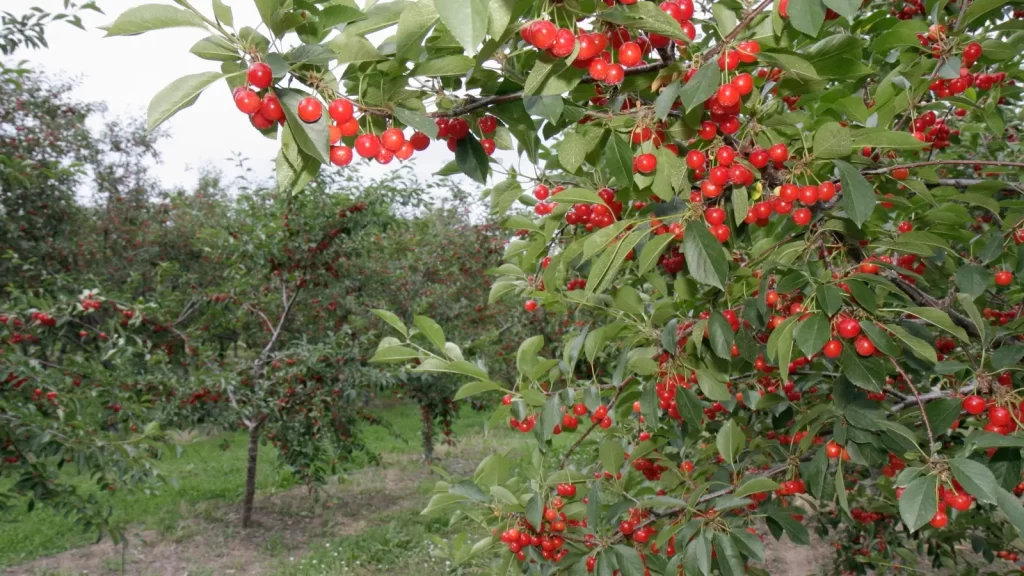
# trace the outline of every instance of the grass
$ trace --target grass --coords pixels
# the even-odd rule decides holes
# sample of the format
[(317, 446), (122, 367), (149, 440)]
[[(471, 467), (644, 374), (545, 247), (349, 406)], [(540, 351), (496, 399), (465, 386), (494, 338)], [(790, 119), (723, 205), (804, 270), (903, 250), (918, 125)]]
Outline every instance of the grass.
[[(163, 534), (174, 533), (182, 519), (202, 513), (204, 503), (213, 501), (240, 502), (244, 487), (247, 444), (244, 433), (230, 433), (200, 439), (184, 447), (181, 457), (175, 457), (174, 447), (168, 448), (166, 457), (156, 465), (163, 477), (175, 480), (156, 493), (127, 492), (103, 495), (113, 509), (112, 522), (116, 525), (158, 531)], [(0, 519), (0, 568), (19, 564), (35, 558), (90, 544), (95, 535), (85, 534), (75, 522), (41, 507), (30, 513), (22, 506), (16, 506)], [(418, 408), (411, 402), (389, 401), (374, 412), (391, 423), (399, 437), (381, 427), (365, 428), (364, 439), (371, 452), (415, 455), (420, 449), (420, 421)], [(262, 447), (256, 486), (263, 493), (285, 490), (293, 485), (293, 476), (279, 464), (273, 452)], [(457, 438), (480, 433), (488, 414), (465, 409), (453, 427)], [(431, 524), (424, 524), (403, 519), (400, 529), (420, 536), (436, 528)], [(84, 490), (95, 490), (84, 476), (73, 479)], [(352, 463), (353, 467), (365, 466), (366, 458), (358, 458)], [(276, 552), (272, 544), (267, 552)]]

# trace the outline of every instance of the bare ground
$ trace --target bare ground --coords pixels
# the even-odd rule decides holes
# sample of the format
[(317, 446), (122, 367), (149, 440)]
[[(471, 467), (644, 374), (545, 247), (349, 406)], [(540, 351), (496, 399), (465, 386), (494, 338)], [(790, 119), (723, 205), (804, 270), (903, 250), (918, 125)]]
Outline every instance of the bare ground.
[[(173, 533), (162, 534), (154, 531), (131, 532), (123, 546), (106, 541), (41, 559), (3, 572), (9, 576), (131, 575), (136, 576), (262, 576), (280, 567), (280, 558), (301, 557), (315, 540), (361, 533), (377, 516), (421, 506), (424, 500), (416, 489), (431, 476), (431, 471), (414, 456), (388, 456), (382, 467), (372, 467), (354, 472), (341, 483), (327, 486), (317, 504), (301, 486), (274, 495), (258, 495), (254, 515), (256, 526), (248, 531), (240, 531), (240, 506), (221, 502), (210, 502), (182, 511), (183, 520)], [(820, 573), (830, 554), (830, 547), (814, 537), (811, 546), (796, 546), (785, 540), (778, 542), (765, 533), (767, 557), (762, 567), (775, 576), (808, 576)], [(482, 456), (492, 447), (480, 439), (470, 437), (456, 450), (439, 449), (440, 465), (454, 475), (469, 475)]]

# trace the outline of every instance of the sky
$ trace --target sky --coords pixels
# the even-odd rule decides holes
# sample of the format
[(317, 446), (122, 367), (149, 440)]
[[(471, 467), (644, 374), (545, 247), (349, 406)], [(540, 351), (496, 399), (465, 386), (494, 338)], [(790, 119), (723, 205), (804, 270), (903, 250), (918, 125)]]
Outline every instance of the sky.
[[(96, 27), (112, 22), (125, 9), (141, 4), (159, 2), (174, 4), (169, 0), (98, 0), (105, 14), (82, 12), (86, 32), (58, 22), (47, 29), (49, 49), (36, 51), (21, 50), (15, 55), (16, 59), (29, 61), (51, 74), (76, 80), (79, 86), (76, 96), (85, 101), (103, 102), (108, 106), (108, 118), (144, 117), (150, 98), (180, 76), (219, 69), (219, 63), (200, 59), (188, 52), (194, 43), (209, 34), (198, 28), (179, 28), (154, 31), (138, 36), (104, 38), (104, 32)], [(255, 131), (245, 116), (236, 109), (225, 82), (221, 81), (202, 94), (193, 106), (180, 112), (162, 126), (170, 135), (158, 145), (162, 160), (153, 170), (164, 186), (187, 186), (196, 181), (200, 167), (209, 166), (221, 169), (229, 178), (239, 174), (235, 154), (245, 157), (256, 174), (271, 178), (278, 145)], [(453, 158), (443, 142), (435, 141), (426, 151), (417, 153), (410, 161), (417, 175), (425, 179)], [(260, 20), (253, 0), (224, 0), (233, 10), (236, 28), (245, 25), (257, 26)], [(63, 8), (62, 0), (3, 0), (3, 9), (18, 13), (35, 5), (56, 13)], [(371, 161), (364, 164), (364, 173), (377, 176), (386, 175), (400, 165), (397, 159), (385, 167)], [(192, 0), (198, 9), (212, 16), (210, 0)]]

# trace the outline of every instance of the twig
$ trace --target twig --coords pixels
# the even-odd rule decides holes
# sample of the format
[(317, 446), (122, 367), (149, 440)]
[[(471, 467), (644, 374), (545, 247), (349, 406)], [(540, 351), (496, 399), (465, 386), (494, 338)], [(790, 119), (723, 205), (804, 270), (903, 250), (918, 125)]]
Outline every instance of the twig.
[(924, 402), (922, 400), (921, 395), (905, 371), (894, 358), (890, 357), (890, 361), (896, 369), (906, 384), (910, 387), (914, 394), (914, 399), (918, 405), (924, 423), (928, 434), (929, 442), (929, 453), (934, 450), (935, 441), (933, 432), (925, 410)]
[(703, 63), (708, 62), (716, 56), (724, 47), (728, 45), (739, 36), (758, 14), (763, 11), (766, 7), (772, 4), (773, 0), (762, 0), (762, 2), (753, 8), (737, 25), (730, 33), (725, 36), (721, 42), (717, 43), (715, 47), (703, 55), (701, 59)]
[(936, 390), (919, 395), (914, 398), (909, 398), (893, 405), (890, 409), (891, 413), (896, 413), (919, 401), (925, 403), (939, 399), (951, 397), (955, 394), (964, 394), (973, 391), (976, 386), (976, 382), (973, 382), (957, 390)]
[(972, 166), (976, 165), (989, 166), (1000, 166), (1020, 168), (1024, 168), (1024, 162), (997, 161), (987, 160), (933, 160), (929, 161), (925, 161), (902, 164), (860, 171), (862, 175), (884, 174), (899, 168), (915, 168), (928, 166), (949, 165), (963, 165)]

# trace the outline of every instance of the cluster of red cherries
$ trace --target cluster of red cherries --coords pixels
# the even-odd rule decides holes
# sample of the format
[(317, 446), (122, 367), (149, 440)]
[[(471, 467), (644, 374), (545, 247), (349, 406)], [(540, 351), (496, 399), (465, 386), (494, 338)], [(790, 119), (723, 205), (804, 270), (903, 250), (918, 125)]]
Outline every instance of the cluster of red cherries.
[[(983, 430), (990, 432), (1005, 435), (1010, 433), (1017, 429), (1019, 420), (1024, 417), (1024, 413), (1019, 408), (1016, 419), (1008, 408), (995, 403), (990, 403), (984, 398), (975, 394), (964, 398), (962, 402), (963, 409), (970, 415), (978, 416), (986, 412), (988, 421)], [(1009, 374), (1005, 372), (1000, 375), (1006, 374), (1004, 381), (1010, 382)]]

